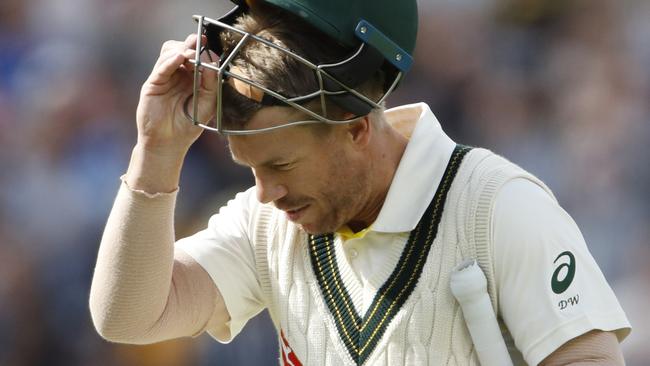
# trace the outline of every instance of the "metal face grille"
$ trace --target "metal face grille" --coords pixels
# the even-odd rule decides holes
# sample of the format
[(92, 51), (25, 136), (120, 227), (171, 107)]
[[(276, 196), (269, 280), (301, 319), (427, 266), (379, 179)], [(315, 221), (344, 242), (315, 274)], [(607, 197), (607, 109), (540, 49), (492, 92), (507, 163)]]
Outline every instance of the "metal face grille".
[[(328, 68), (339, 66), (349, 62), (359, 55), (366, 46), (363, 42), (352, 56), (338, 63), (317, 65), (289, 50), (260, 37), (236, 28), (221, 21), (198, 15), (193, 15), (194, 20), (198, 23), (197, 34), (206, 35), (206, 27), (210, 25), (234, 32), (239, 33), (242, 37), (232, 50), (226, 54), (221, 54), (218, 60), (207, 62), (201, 61), (201, 55), (209, 49), (201, 45), (201, 37), (197, 37), (195, 59), (188, 60), (195, 66), (193, 76), (193, 94), (187, 97), (184, 104), (184, 114), (192, 123), (205, 129), (225, 135), (241, 135), (261, 133), (292, 126), (318, 123), (339, 124), (350, 123), (364, 116), (357, 116), (350, 119), (338, 120), (327, 117), (326, 99), (327, 95), (338, 95), (349, 93), (375, 108), (381, 108), (381, 104), (397, 85), (402, 76), (400, 72), (385, 94), (377, 101), (373, 101), (361, 93), (339, 81), (328, 72)], [(305, 95), (294, 97), (286, 97), (242, 75), (230, 71), (231, 63), (238, 53), (247, 42), (259, 42), (285, 53), (315, 73), (319, 86), (319, 90)], [(265, 98), (275, 98), (279, 103), (273, 103), (292, 107), (307, 115), (305, 120), (293, 121), (270, 127), (254, 129), (230, 129), (224, 128), (222, 108), (222, 97), (223, 85), (229, 78), (233, 78), (259, 89), (265, 94)], [(201, 73), (203, 69), (209, 69), (216, 72), (218, 86), (215, 116), (209, 121), (203, 122), (194, 116), (198, 116)], [(322, 113), (315, 112), (301, 104), (316, 99), (320, 99)], [(340, 86), (339, 90), (333, 91), (327, 90), (324, 86), (326, 78), (331, 80), (334, 84)]]

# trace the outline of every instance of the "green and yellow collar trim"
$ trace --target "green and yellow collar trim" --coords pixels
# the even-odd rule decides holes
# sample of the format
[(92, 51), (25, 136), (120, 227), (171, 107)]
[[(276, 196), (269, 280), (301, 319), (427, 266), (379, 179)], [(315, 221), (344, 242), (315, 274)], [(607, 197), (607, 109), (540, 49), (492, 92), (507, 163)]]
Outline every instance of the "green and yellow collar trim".
[(389, 324), (413, 291), (423, 270), (425, 262), (437, 233), (447, 194), (464, 157), (472, 148), (458, 144), (453, 152), (435, 195), (415, 229), (411, 233), (398, 262), (391, 275), (378, 291), (365, 315), (361, 316), (356, 312), (350, 295), (345, 287), (336, 260), (334, 244), (334, 234), (309, 235), (309, 251), (312, 267), (326, 305), (333, 318), (340, 337), (353, 360), (359, 365), (363, 364), (372, 352), (385, 332)]

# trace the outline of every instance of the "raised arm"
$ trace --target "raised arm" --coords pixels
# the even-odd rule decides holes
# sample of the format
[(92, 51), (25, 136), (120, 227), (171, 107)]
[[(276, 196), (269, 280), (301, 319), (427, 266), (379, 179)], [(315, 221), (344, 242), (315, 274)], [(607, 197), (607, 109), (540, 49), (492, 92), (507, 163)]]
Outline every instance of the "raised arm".
[[(93, 322), (100, 335), (111, 341), (142, 344), (198, 334), (207, 328), (219, 332), (228, 320), (229, 316), (220, 293), (205, 270), (190, 257), (181, 251), (174, 252), (174, 212), (176, 193), (183, 161), (190, 146), (199, 136), (202, 130), (188, 122), (183, 115), (182, 106), (192, 89), (191, 66), (187, 61), (194, 54), (196, 35), (191, 35), (184, 42), (166, 41), (151, 74), (142, 87), (137, 113), (138, 139), (133, 151), (130, 163), (107, 223), (101, 242), (90, 294), (90, 308)], [(208, 70), (202, 73), (200, 116), (207, 119), (213, 112), (211, 100), (215, 99), (216, 85), (214, 73)]]

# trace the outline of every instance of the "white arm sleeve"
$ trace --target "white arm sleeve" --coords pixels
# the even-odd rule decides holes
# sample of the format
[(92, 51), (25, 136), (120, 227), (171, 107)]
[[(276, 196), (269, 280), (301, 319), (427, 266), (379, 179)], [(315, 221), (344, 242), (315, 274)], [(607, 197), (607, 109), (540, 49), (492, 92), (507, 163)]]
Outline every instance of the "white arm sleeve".
[(251, 213), (256, 202), (254, 188), (247, 191), (240, 193), (217, 213), (210, 218), (207, 228), (189, 237), (179, 240), (175, 246), (189, 255), (204, 268), (213, 280), (222, 296), (231, 319), (229, 323), (230, 335), (225, 338), (207, 330), (213, 337), (223, 343), (228, 343), (239, 333), (248, 320), (263, 310), (264, 306), (262, 291), (256, 272), (253, 243), (250, 238), (251, 222)]
[(546, 191), (531, 181), (520, 178), (506, 183), (498, 194), (493, 213), (493, 252), (496, 285), (499, 302), (499, 313), (505, 323), (528, 364), (535, 365), (566, 342), (591, 330), (615, 331), (620, 341), (630, 332), (630, 325), (614, 294), (588, 249), (581, 233), (573, 220)]

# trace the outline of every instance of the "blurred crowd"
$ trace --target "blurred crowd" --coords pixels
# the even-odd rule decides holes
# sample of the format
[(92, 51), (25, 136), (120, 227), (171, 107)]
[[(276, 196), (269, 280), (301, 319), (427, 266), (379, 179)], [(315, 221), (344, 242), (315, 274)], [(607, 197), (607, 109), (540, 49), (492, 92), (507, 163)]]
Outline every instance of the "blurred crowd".
[[(191, 14), (219, 15), (230, 6), (227, 0), (194, 0), (182, 2), (167, 0), (1, 0), (0, 5), (0, 231), (0, 366), (41, 365), (276, 365), (277, 339), (265, 313), (251, 322), (231, 345), (220, 345), (205, 335), (193, 340), (177, 340), (151, 346), (129, 346), (106, 343), (93, 330), (87, 305), (90, 283), (100, 237), (136, 137), (134, 116), (140, 87), (156, 60), (162, 41), (183, 38), (194, 30)], [(650, 364), (649, 321), (644, 308), (650, 301), (650, 227), (650, 169), (648, 149), (650, 130), (650, 1), (640, 0), (420, 0), (421, 23), (414, 68), (389, 102), (389, 106), (419, 101), (428, 102), (449, 134), (461, 143), (487, 147), (510, 158), (544, 180), (580, 226), (591, 251), (616, 292), (635, 330), (622, 346), (629, 366)], [(188, 235), (204, 226), (209, 215), (234, 193), (254, 184), (249, 172), (231, 163), (223, 138), (206, 132), (192, 148), (183, 171), (176, 225), (178, 237)]]

